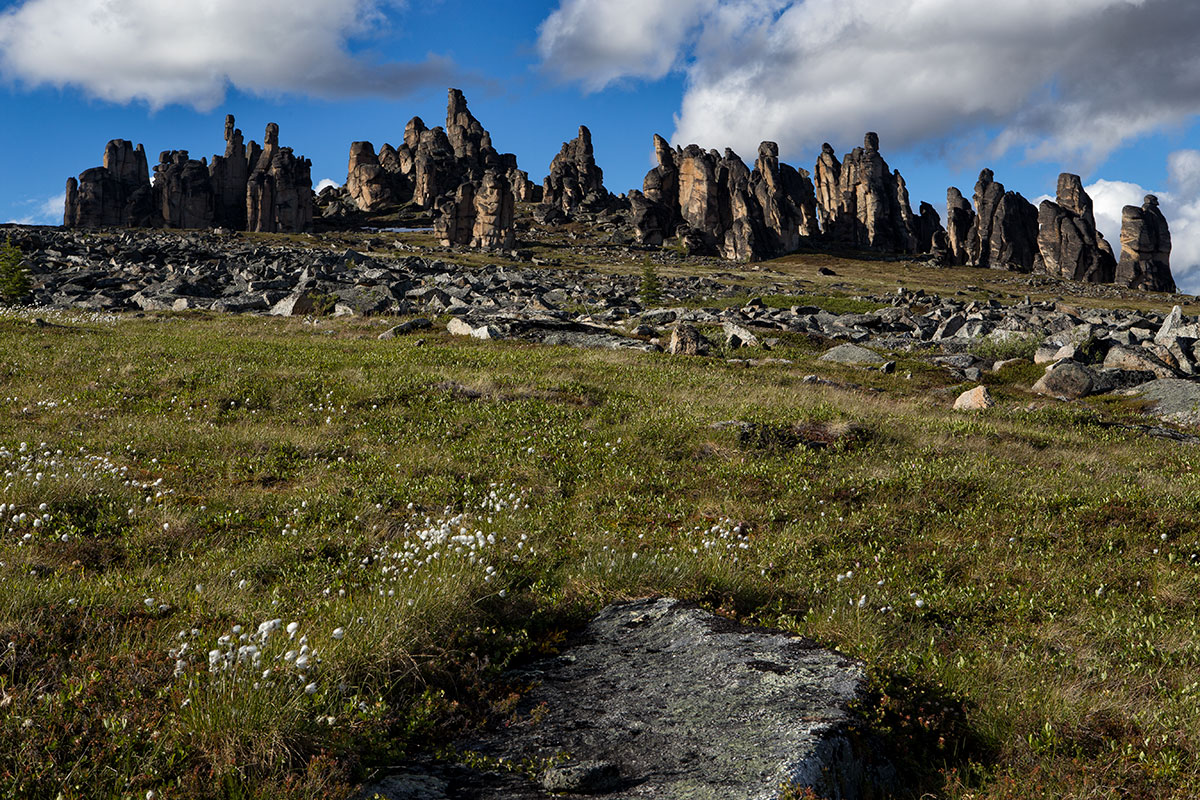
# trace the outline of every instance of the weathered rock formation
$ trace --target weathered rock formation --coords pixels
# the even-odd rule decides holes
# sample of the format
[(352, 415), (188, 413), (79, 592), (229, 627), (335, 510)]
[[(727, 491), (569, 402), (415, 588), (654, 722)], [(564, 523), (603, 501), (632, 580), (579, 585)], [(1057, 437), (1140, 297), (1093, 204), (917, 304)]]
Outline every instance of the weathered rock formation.
[(989, 169), (983, 169), (975, 189), (975, 218), (967, 238), (967, 265), (1009, 270), (1027, 273), (1032, 271), (1037, 260), (1038, 210), (1017, 192), (1006, 192), (1003, 185), (994, 181), (994, 173)]
[(110, 141), (106, 147), (102, 166), (84, 171), (78, 178), (68, 178), (64, 214), (64, 225), (72, 227), (134, 226), (143, 227), (151, 225), (154, 219), (147, 161), (144, 149), (140, 144), (135, 148), (131, 142), (119, 139)]
[(393, 174), (382, 166), (371, 142), (361, 141), (351, 144), (346, 185), (347, 190), (359, 208), (365, 211), (374, 211), (389, 205), (395, 201)]
[(1039, 271), (1057, 277), (1094, 283), (1111, 283), (1114, 279), (1116, 263), (1111, 247), (1096, 228), (1091, 198), (1087, 194), (1078, 175), (1064, 173), (1059, 176), (1057, 191), (1057, 202), (1046, 200), (1041, 203), (1038, 216)]
[(235, 118), (228, 114), (225, 121), (225, 134), (226, 148), (224, 156), (214, 156), (209, 167), (210, 179), (215, 197), (214, 208), (214, 225), (242, 231), (246, 226), (246, 199), (247, 185), (251, 166), (241, 130), (235, 127)]
[(121, 139), (107, 143), (104, 166), (87, 170), (77, 179), (68, 179), (63, 224), (69, 227), (129, 226), (141, 227), (204, 228), (217, 226), (242, 230), (297, 232), (311, 230), (313, 206), (310, 161), (295, 156), (291, 148), (278, 147), (278, 125), (269, 124), (263, 149), (253, 142), (246, 146), (232, 116), (225, 117), (225, 156), (214, 156), (212, 163), (190, 158), (188, 151), (163, 150), (154, 171), (154, 182), (151, 186), (144, 149)]
[(292, 148), (278, 146), (278, 126), (272, 123), (267, 126), (263, 149), (248, 179), (247, 200), (247, 230), (263, 232), (298, 232), (312, 230), (313, 198), (310, 160), (294, 155)]
[(1167, 222), (1158, 207), (1158, 198), (1153, 195), (1147, 195), (1141, 208), (1126, 205), (1123, 210), (1121, 237), (1121, 257), (1116, 269), (1115, 280), (1121, 285), (1152, 291), (1173, 292), (1177, 289), (1170, 269), (1171, 237)]
[(732, 150), (726, 149), (723, 155), (694, 145), (673, 151), (663, 137), (654, 137), (658, 165), (645, 178), (642, 192), (630, 192), (631, 219), (640, 243), (654, 245), (679, 234), (690, 252), (718, 253), (728, 259), (741, 261), (758, 260), (796, 250), (801, 239), (818, 234), (816, 196), (808, 173), (779, 162), (777, 144), (764, 141), (752, 172)]
[(950, 264), (959, 266), (967, 264), (970, 258), (969, 243), (971, 232), (975, 222), (975, 213), (970, 204), (963, 196), (960, 190), (951, 186), (947, 192), (947, 215), (946, 230)]
[(899, 172), (892, 172), (879, 152), (878, 134), (867, 133), (862, 148), (856, 148), (839, 163), (830, 145), (825, 144), (816, 166), (816, 196), (821, 208), (822, 227), (827, 240), (855, 246), (902, 253), (916, 253), (918, 244), (913, 216), (905, 183)]
[(917, 253), (930, 253), (944, 250), (948, 247), (945, 230), (942, 225), (940, 216), (934, 207), (926, 202), (921, 202), (916, 223)]
[(201, 160), (190, 159), (187, 151), (163, 151), (154, 170), (153, 198), (155, 208), (163, 226), (170, 228), (213, 228), (215, 199), (207, 163)]
[[(493, 148), (490, 134), (471, 113), (461, 90), (449, 89), (446, 126), (429, 129), (421, 117), (413, 117), (406, 126), (403, 143), (397, 147), (385, 143), (376, 155), (372, 142), (356, 142), (351, 145), (346, 190), (353, 203), (362, 211), (375, 212), (397, 205), (410, 203), (436, 212), (435, 227), (439, 238), (447, 244), (506, 247), (512, 244), (512, 210), (516, 202), (538, 202), (542, 192), (518, 166), (516, 155), (499, 153)], [(494, 196), (501, 188), (509, 194), (501, 201)], [(494, 228), (498, 223), (507, 226), (502, 232)]]
[(597, 207), (609, 200), (610, 194), (603, 185), (603, 170), (596, 164), (590, 130), (585, 126), (580, 126), (577, 138), (563, 144), (560, 152), (551, 162), (549, 175), (544, 179), (543, 203), (560, 208), (563, 212), (570, 213), (581, 206)]

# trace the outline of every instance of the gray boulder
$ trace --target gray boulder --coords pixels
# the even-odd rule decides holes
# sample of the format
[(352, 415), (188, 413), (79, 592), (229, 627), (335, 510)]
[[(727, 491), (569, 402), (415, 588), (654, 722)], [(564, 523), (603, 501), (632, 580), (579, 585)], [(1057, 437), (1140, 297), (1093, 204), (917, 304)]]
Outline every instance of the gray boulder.
[(821, 356), (820, 360), (843, 364), (881, 366), (888, 361), (884, 357), (872, 350), (853, 344), (843, 344), (834, 347)]
[(1200, 425), (1200, 383), (1182, 379), (1161, 379), (1144, 384), (1136, 389), (1136, 393), (1149, 403), (1147, 411), (1160, 419), (1178, 424), (1191, 426)]

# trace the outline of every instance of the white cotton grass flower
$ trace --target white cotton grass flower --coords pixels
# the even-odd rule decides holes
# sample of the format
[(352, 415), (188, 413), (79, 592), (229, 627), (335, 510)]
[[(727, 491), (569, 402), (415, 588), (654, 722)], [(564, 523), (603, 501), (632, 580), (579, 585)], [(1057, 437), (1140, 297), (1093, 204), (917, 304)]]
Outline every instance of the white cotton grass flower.
[(338, 627), (332, 632), (332, 636), (335, 640), (339, 640), (343, 639), (345, 635), (345, 631), (343, 627)]
[(318, 685), (314, 682), (306, 685), (304, 690), (306, 694), (311, 695), (315, 694), (318, 690)]
[(295, 634), (299, 628), (300, 625), (299, 622), (294, 621), (289, 623), (286, 627), (286, 631), (288, 635), (289, 639), (294, 638)]

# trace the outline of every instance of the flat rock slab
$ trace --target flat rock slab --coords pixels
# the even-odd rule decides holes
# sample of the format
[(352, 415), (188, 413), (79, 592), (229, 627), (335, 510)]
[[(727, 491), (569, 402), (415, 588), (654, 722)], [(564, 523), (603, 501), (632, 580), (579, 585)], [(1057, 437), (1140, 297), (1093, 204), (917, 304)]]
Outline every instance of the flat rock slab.
[(1143, 384), (1136, 389), (1136, 394), (1151, 402), (1147, 410), (1153, 415), (1166, 421), (1182, 425), (1200, 425), (1200, 382), (1182, 379), (1160, 379)]
[[(481, 773), (469, 777), (458, 767), (443, 766), (436, 780), (420, 782), (423, 793), (379, 793), (390, 800), (405, 798), (544, 798), (552, 796), (619, 798), (671, 798), (675, 800), (773, 800), (785, 784), (813, 787), (821, 796), (848, 798), (877, 795), (894, 780), (889, 765), (861, 760), (849, 739), (850, 705), (864, 690), (864, 673), (860, 663), (785, 632), (745, 627), (673, 599), (656, 599), (612, 606), (601, 612), (560, 656), (507, 676), (515, 683), (531, 686), (518, 709), (516, 722), (459, 746), (491, 762), (555, 764), (518, 788), (513, 774)], [(417, 779), (409, 774), (400, 780), (415, 788)], [(440, 794), (427, 793), (436, 785)]]
[(853, 344), (842, 344), (834, 347), (821, 356), (819, 360), (847, 364), (882, 365), (888, 360), (879, 354), (869, 349)]

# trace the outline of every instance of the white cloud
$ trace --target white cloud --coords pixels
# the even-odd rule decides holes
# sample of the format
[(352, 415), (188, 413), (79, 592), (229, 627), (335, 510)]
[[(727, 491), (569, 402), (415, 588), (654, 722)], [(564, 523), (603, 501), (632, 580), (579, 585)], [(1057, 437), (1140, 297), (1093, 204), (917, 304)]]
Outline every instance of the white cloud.
[[(684, 71), (687, 82), (673, 140), (754, 153), (760, 139), (778, 140), (784, 153), (811, 159), (826, 139), (841, 149), (860, 141), (863, 131), (879, 130), (887, 148), (931, 143), (972, 158), (996, 157), (1015, 149), (1032, 158), (1071, 159), (1073, 171), (1086, 172), (1125, 140), (1183, 122), (1200, 111), (1200, 61), (1194, 45), (1200, 28), (1200, 3), (1188, 0), (1003, 0), (967, 4), (949, 0), (667, 0), (635, 13), (632, 0), (564, 0), (543, 25), (539, 44), (546, 68), (593, 89), (623, 78), (658, 78), (674, 67)], [(666, 18), (686, 8), (693, 16)]]
[(630, 77), (659, 79), (675, 67), (679, 52), (695, 31), (700, 18), (717, 6), (719, 0), (567, 0), (539, 26), (538, 50), (544, 62), (552, 67), (557, 77), (569, 81), (578, 81), (591, 90), (598, 90), (622, 78)]
[(314, 191), (319, 194), (323, 190), (328, 187), (340, 187), (341, 184), (329, 178), (325, 178), (320, 180), (314, 188)]
[(449, 61), (432, 55), (417, 63), (373, 63), (349, 52), (349, 38), (366, 34), (386, 24), (385, 7), (399, 5), (393, 0), (208, 0), (198, 4), (163, 0), (26, 0), (0, 15), (0, 75), (35, 86), (79, 87), (96, 98), (117, 102), (143, 101), (156, 108), (173, 103), (189, 104), (206, 111), (221, 103), (229, 86), (260, 95), (295, 92), (326, 96), (363, 95), (401, 96), (422, 85), (445, 84), (452, 70)]
[(20, 218), (10, 219), (7, 223), (26, 225), (58, 225), (62, 223), (64, 214), (65, 196), (65, 191), (49, 198), (23, 201), (20, 205), (32, 209)]

